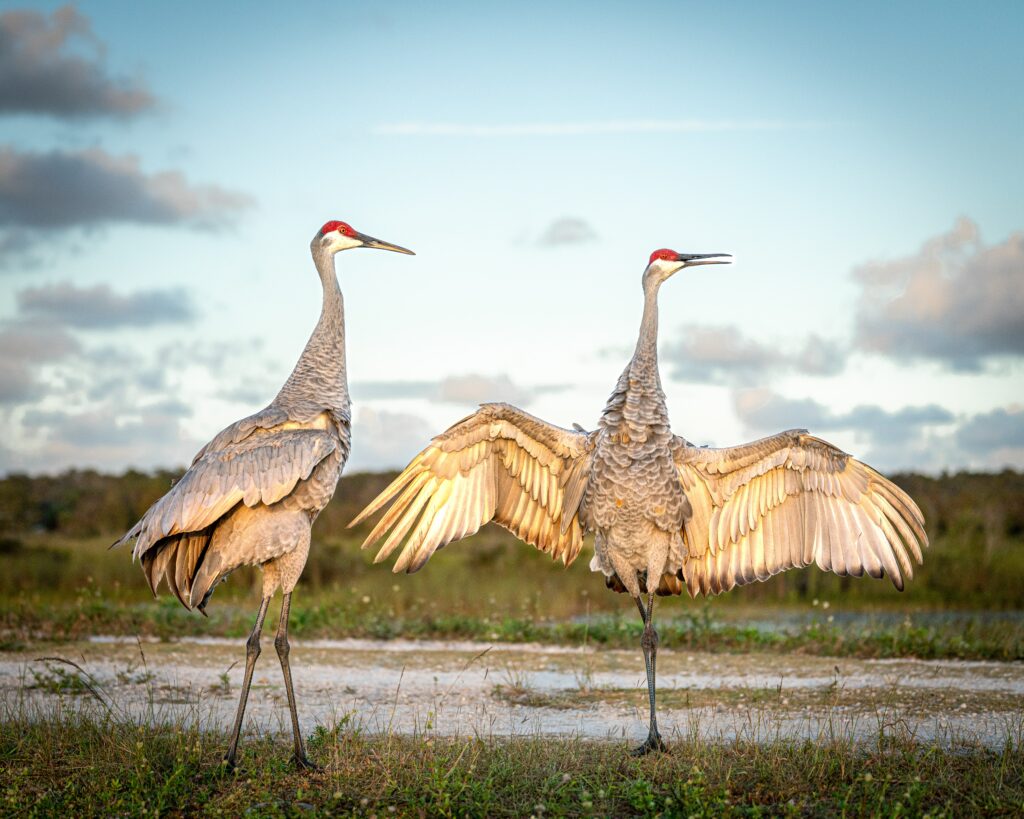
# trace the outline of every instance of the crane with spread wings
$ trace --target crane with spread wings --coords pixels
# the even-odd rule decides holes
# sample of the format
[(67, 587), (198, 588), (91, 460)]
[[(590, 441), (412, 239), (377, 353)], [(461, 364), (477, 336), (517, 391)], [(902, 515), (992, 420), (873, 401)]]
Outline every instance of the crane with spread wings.
[(644, 310), (635, 354), (619, 378), (595, 431), (560, 429), (508, 404), (487, 404), (434, 439), (350, 525), (356, 525), (391, 504), (364, 541), (364, 548), (385, 538), (375, 560), (383, 561), (401, 546), (393, 571), (416, 572), (442, 546), (470, 535), (491, 520), (567, 566), (579, 555), (586, 532), (595, 535), (591, 569), (604, 574), (609, 588), (630, 594), (640, 611), (650, 710), (648, 737), (635, 753), (664, 749), (654, 709), (658, 638), (653, 619), (655, 595), (713, 595), (795, 568), (813, 565), (840, 575), (881, 577), (886, 574), (900, 591), (927, 543), (922, 512), (906, 493), (869, 466), (803, 430), (792, 430), (741, 446), (724, 448), (697, 447), (671, 432), (657, 361), (657, 298), (660, 286), (682, 268), (730, 262), (726, 254), (683, 254), (665, 249), (653, 252), (643, 275)]

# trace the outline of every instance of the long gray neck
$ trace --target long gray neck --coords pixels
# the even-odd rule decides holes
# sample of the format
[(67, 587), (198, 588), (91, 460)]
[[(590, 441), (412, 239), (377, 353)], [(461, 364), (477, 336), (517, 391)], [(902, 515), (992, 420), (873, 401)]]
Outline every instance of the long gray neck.
[[(658, 369), (657, 346), (658, 313), (657, 298), (660, 282), (644, 280), (645, 302), (639, 335), (634, 356), (624, 370), (605, 408), (600, 421), (601, 426), (621, 437), (623, 426), (628, 430), (627, 436), (633, 443), (646, 445), (648, 441), (659, 440), (668, 433), (668, 415)], [(649, 434), (652, 428), (658, 430), (653, 440)]]
[(323, 289), (323, 302), (320, 318), (295, 367), (273, 403), (309, 412), (326, 409), (349, 411), (350, 404), (347, 381), (343, 299), (336, 276), (333, 254), (323, 250), (319, 242), (315, 238), (311, 248), (315, 265), (321, 280)]
[(630, 365), (634, 379), (653, 378), (653, 382), (660, 390), (660, 379), (658, 369), (657, 340), (658, 332), (658, 309), (657, 298), (661, 283), (657, 281), (644, 282), (644, 306), (639, 335), (634, 355)]

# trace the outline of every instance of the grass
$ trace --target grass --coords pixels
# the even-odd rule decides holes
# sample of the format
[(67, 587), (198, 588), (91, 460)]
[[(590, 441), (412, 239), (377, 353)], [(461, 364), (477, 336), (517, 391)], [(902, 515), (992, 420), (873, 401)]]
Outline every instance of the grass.
[(622, 742), (528, 738), (506, 739), (368, 736), (343, 719), (332, 728), (317, 728), (309, 742), (309, 752), (324, 770), (299, 774), (288, 765), (289, 745), (284, 738), (251, 735), (244, 740), (239, 768), (232, 774), (219, 765), (227, 737), (188, 720), (156, 728), (110, 712), (105, 716), (66, 704), (31, 713), (18, 703), (6, 705), (0, 729), (0, 814), (24, 816), (190, 815), (313, 816), (720, 816), (1019, 815), (1024, 806), (1024, 752), (1014, 740), (998, 752), (970, 746), (922, 746), (906, 736), (881, 736), (868, 746), (830, 740), (758, 744), (744, 741), (713, 743), (694, 737), (675, 741), (670, 753), (634, 760)]
[[(977, 659), (1012, 661), (1024, 659), (1024, 618), (963, 618), (918, 622), (912, 613), (896, 621), (864, 618), (853, 624), (840, 624), (822, 612), (803, 622), (780, 629), (772, 625), (746, 625), (733, 611), (686, 601), (664, 604), (657, 622), (662, 643), (667, 648), (719, 652), (765, 651), (868, 658)], [(565, 620), (531, 616), (507, 616), (438, 611), (429, 605), (402, 600), (402, 614), (385, 598), (367, 602), (357, 595), (323, 595), (302, 597), (297, 593), (291, 619), (291, 634), (297, 638), (466, 639), (493, 642), (529, 642), (635, 648), (638, 643), (642, 625), (631, 611)], [(186, 610), (168, 596), (144, 602), (121, 602), (109, 599), (97, 590), (74, 599), (42, 605), (31, 599), (0, 600), (0, 650), (16, 650), (41, 641), (69, 641), (100, 634), (117, 634), (169, 639), (185, 636), (220, 636), (244, 638), (252, 627), (255, 600), (228, 598), (210, 607), (208, 619)], [(747, 613), (757, 620), (773, 613), (770, 609)]]

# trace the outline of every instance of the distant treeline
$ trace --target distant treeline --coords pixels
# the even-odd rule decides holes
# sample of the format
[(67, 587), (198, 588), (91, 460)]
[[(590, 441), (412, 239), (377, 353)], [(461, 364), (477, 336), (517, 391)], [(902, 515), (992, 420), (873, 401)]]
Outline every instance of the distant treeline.
[[(167, 492), (184, 471), (159, 470), (151, 473), (130, 470), (121, 475), (109, 475), (90, 470), (71, 470), (55, 476), (32, 476), (13, 474), (0, 479), (0, 535), (14, 537), (29, 533), (45, 532), (71, 537), (91, 537), (120, 534), (136, 522), (152, 503)], [(332, 501), (320, 516), (317, 528), (320, 532), (341, 530), (397, 473), (359, 473), (343, 477)]]
[[(917, 501), (925, 515), (931, 545), (915, 581), (908, 588), (909, 595), (921, 604), (1024, 608), (1024, 473), (1006, 471), (996, 474), (961, 473), (930, 477), (908, 473), (891, 476)], [(180, 473), (165, 471), (150, 473), (131, 471), (117, 477), (87, 470), (74, 470), (55, 476), (33, 477), (14, 474), (0, 480), (0, 558), (19, 548), (22, 541), (39, 543), (102, 537), (113, 539), (133, 524), (153, 501), (165, 493)], [(335, 582), (340, 573), (348, 579), (363, 570), (352, 539), (368, 530), (368, 525), (353, 534), (344, 527), (393, 477), (395, 473), (357, 473), (343, 477), (333, 499), (321, 515), (314, 530), (315, 549), (306, 572), (312, 584)], [(744, 591), (745, 599), (807, 597), (839, 593), (860, 599), (886, 601), (892, 596), (886, 584), (860, 583), (813, 571), (787, 573)], [(513, 537), (491, 526), (445, 561), (450, 569), (480, 560), (494, 561), (497, 548), (518, 580), (543, 585), (553, 580), (546, 560), (533, 561), (524, 553), (532, 550), (512, 546)]]

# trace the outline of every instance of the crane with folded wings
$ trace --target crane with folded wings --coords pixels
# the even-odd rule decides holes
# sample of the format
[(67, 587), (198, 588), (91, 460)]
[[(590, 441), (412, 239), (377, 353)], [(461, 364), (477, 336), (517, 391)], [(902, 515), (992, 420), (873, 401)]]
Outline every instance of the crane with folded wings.
[(248, 641), (242, 689), (225, 762), (234, 768), (241, 729), (256, 660), (260, 653), (260, 637), (271, 598), (279, 588), (283, 595), (275, 644), (283, 672), (294, 738), (294, 762), (301, 768), (315, 767), (306, 756), (298, 721), (289, 658), (288, 625), (291, 597), (308, 557), (313, 522), (332, 497), (350, 450), (350, 404), (346, 372), (344, 312), (343, 301), (335, 270), (335, 253), (360, 246), (413, 254), (408, 250), (357, 232), (345, 222), (329, 221), (314, 236), (310, 248), (323, 288), (322, 314), (294, 369), (275, 399), (264, 409), (225, 428), (201, 449), (186, 472), (114, 546), (136, 539), (132, 558), (138, 558), (153, 593), (162, 580), (186, 608), (204, 611), (217, 584), (242, 565), (259, 565), (263, 572), (262, 602)]
[(791, 430), (745, 445), (720, 449), (695, 446), (671, 432), (657, 361), (657, 298), (660, 286), (682, 268), (730, 262), (727, 254), (683, 254), (665, 249), (653, 252), (643, 275), (644, 310), (635, 354), (619, 378), (595, 431), (567, 430), (545, 422), (507, 404), (487, 404), (434, 439), (350, 525), (355, 525), (390, 504), (363, 544), (364, 548), (385, 538), (376, 559), (380, 563), (401, 546), (393, 571), (416, 572), (442, 546), (469, 535), (491, 520), (568, 566), (578, 555), (586, 532), (595, 535), (591, 570), (604, 573), (608, 587), (633, 596), (644, 623), (641, 645), (645, 659), (650, 709), (649, 733), (637, 754), (664, 749), (654, 709), (658, 638), (653, 619), (655, 595), (716, 594), (812, 563), (840, 575), (888, 577), (901, 591), (927, 543), (922, 513), (909, 495), (870, 467), (804, 430)]

